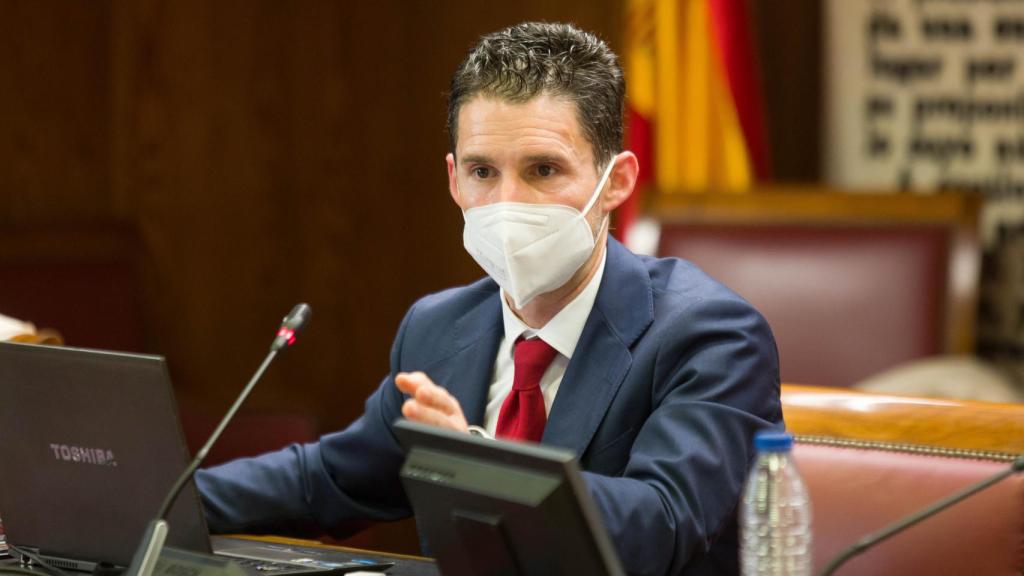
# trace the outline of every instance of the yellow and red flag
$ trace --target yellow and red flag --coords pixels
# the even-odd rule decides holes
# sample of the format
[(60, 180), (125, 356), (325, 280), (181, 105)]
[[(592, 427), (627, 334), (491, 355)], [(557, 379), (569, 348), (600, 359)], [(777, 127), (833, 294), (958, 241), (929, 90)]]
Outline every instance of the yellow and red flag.
[(752, 183), (769, 179), (769, 158), (759, 80), (745, 0), (627, 0), (626, 68), (627, 78), (627, 148), (636, 152), (641, 164), (640, 182), (633, 197), (619, 211), (617, 233), (622, 238), (636, 217), (641, 193), (650, 186), (662, 193), (748, 190)]

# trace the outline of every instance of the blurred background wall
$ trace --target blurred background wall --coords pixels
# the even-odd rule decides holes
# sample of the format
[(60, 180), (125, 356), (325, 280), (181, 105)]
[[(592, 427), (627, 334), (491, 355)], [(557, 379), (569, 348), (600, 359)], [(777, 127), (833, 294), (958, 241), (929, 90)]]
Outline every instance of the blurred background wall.
[[(167, 356), (181, 403), (221, 412), (261, 359), (279, 319), (296, 301), (310, 302), (315, 316), (300, 345), (281, 358), (249, 402), (252, 410), (283, 410), (313, 414), (324, 432), (342, 426), (360, 414), (363, 400), (387, 371), (390, 342), (405, 310), (417, 297), (482, 275), (461, 247), (461, 215), (447, 195), (443, 157), (446, 152), (445, 91), (452, 71), (478, 35), (528, 19), (571, 21), (600, 35), (622, 52), (624, 5), (618, 0), (290, 2), (0, 0), (0, 249), (13, 276), (21, 263), (98, 258), (115, 262), (110, 269), (93, 268), (96, 283), (115, 280), (120, 292), (76, 288), (71, 280), (43, 274), (26, 289), (30, 303), (0, 302), (0, 312), (62, 329), (69, 345), (120, 347)], [(815, 0), (751, 3), (754, 35), (760, 58), (774, 178), (788, 183), (820, 180), (821, 5)], [(125, 322), (135, 326), (114, 342), (101, 336)], [(68, 325), (74, 314), (99, 319), (82, 328)], [(47, 316), (58, 307), (70, 315)]]

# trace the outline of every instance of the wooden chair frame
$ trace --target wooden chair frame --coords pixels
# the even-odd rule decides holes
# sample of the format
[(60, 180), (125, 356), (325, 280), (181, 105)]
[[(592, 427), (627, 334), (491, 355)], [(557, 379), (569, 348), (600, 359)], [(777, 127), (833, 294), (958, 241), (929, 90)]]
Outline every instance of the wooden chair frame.
[(934, 226), (944, 229), (948, 236), (947, 279), (942, 319), (944, 351), (953, 355), (974, 352), (980, 263), (980, 243), (978, 229), (981, 200), (979, 195), (956, 193), (920, 194), (881, 192), (844, 192), (822, 187), (780, 186), (757, 189), (749, 193), (678, 193), (664, 192), (652, 194), (646, 213), (662, 224), (703, 225), (831, 225), (875, 227)]

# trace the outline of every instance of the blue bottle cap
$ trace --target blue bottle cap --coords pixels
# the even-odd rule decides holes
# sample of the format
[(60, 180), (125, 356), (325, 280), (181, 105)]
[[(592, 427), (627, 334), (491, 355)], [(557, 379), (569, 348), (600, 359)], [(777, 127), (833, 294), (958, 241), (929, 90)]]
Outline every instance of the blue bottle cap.
[(756, 433), (754, 443), (756, 450), (766, 452), (786, 452), (791, 450), (793, 442), (793, 436), (788, 433), (769, 430), (763, 430)]

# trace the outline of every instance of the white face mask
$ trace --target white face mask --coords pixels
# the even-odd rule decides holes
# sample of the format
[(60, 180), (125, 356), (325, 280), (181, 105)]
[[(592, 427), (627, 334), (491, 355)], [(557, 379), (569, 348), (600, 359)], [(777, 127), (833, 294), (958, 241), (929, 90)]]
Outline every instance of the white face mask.
[(614, 166), (614, 160), (608, 164), (589, 201), (582, 211), (565, 205), (501, 202), (465, 210), (464, 246), (471, 256), (502, 289), (511, 297), (516, 308), (522, 308), (537, 296), (554, 290), (564, 285), (587, 260), (595, 249), (595, 235), (585, 217), (596, 202)]

